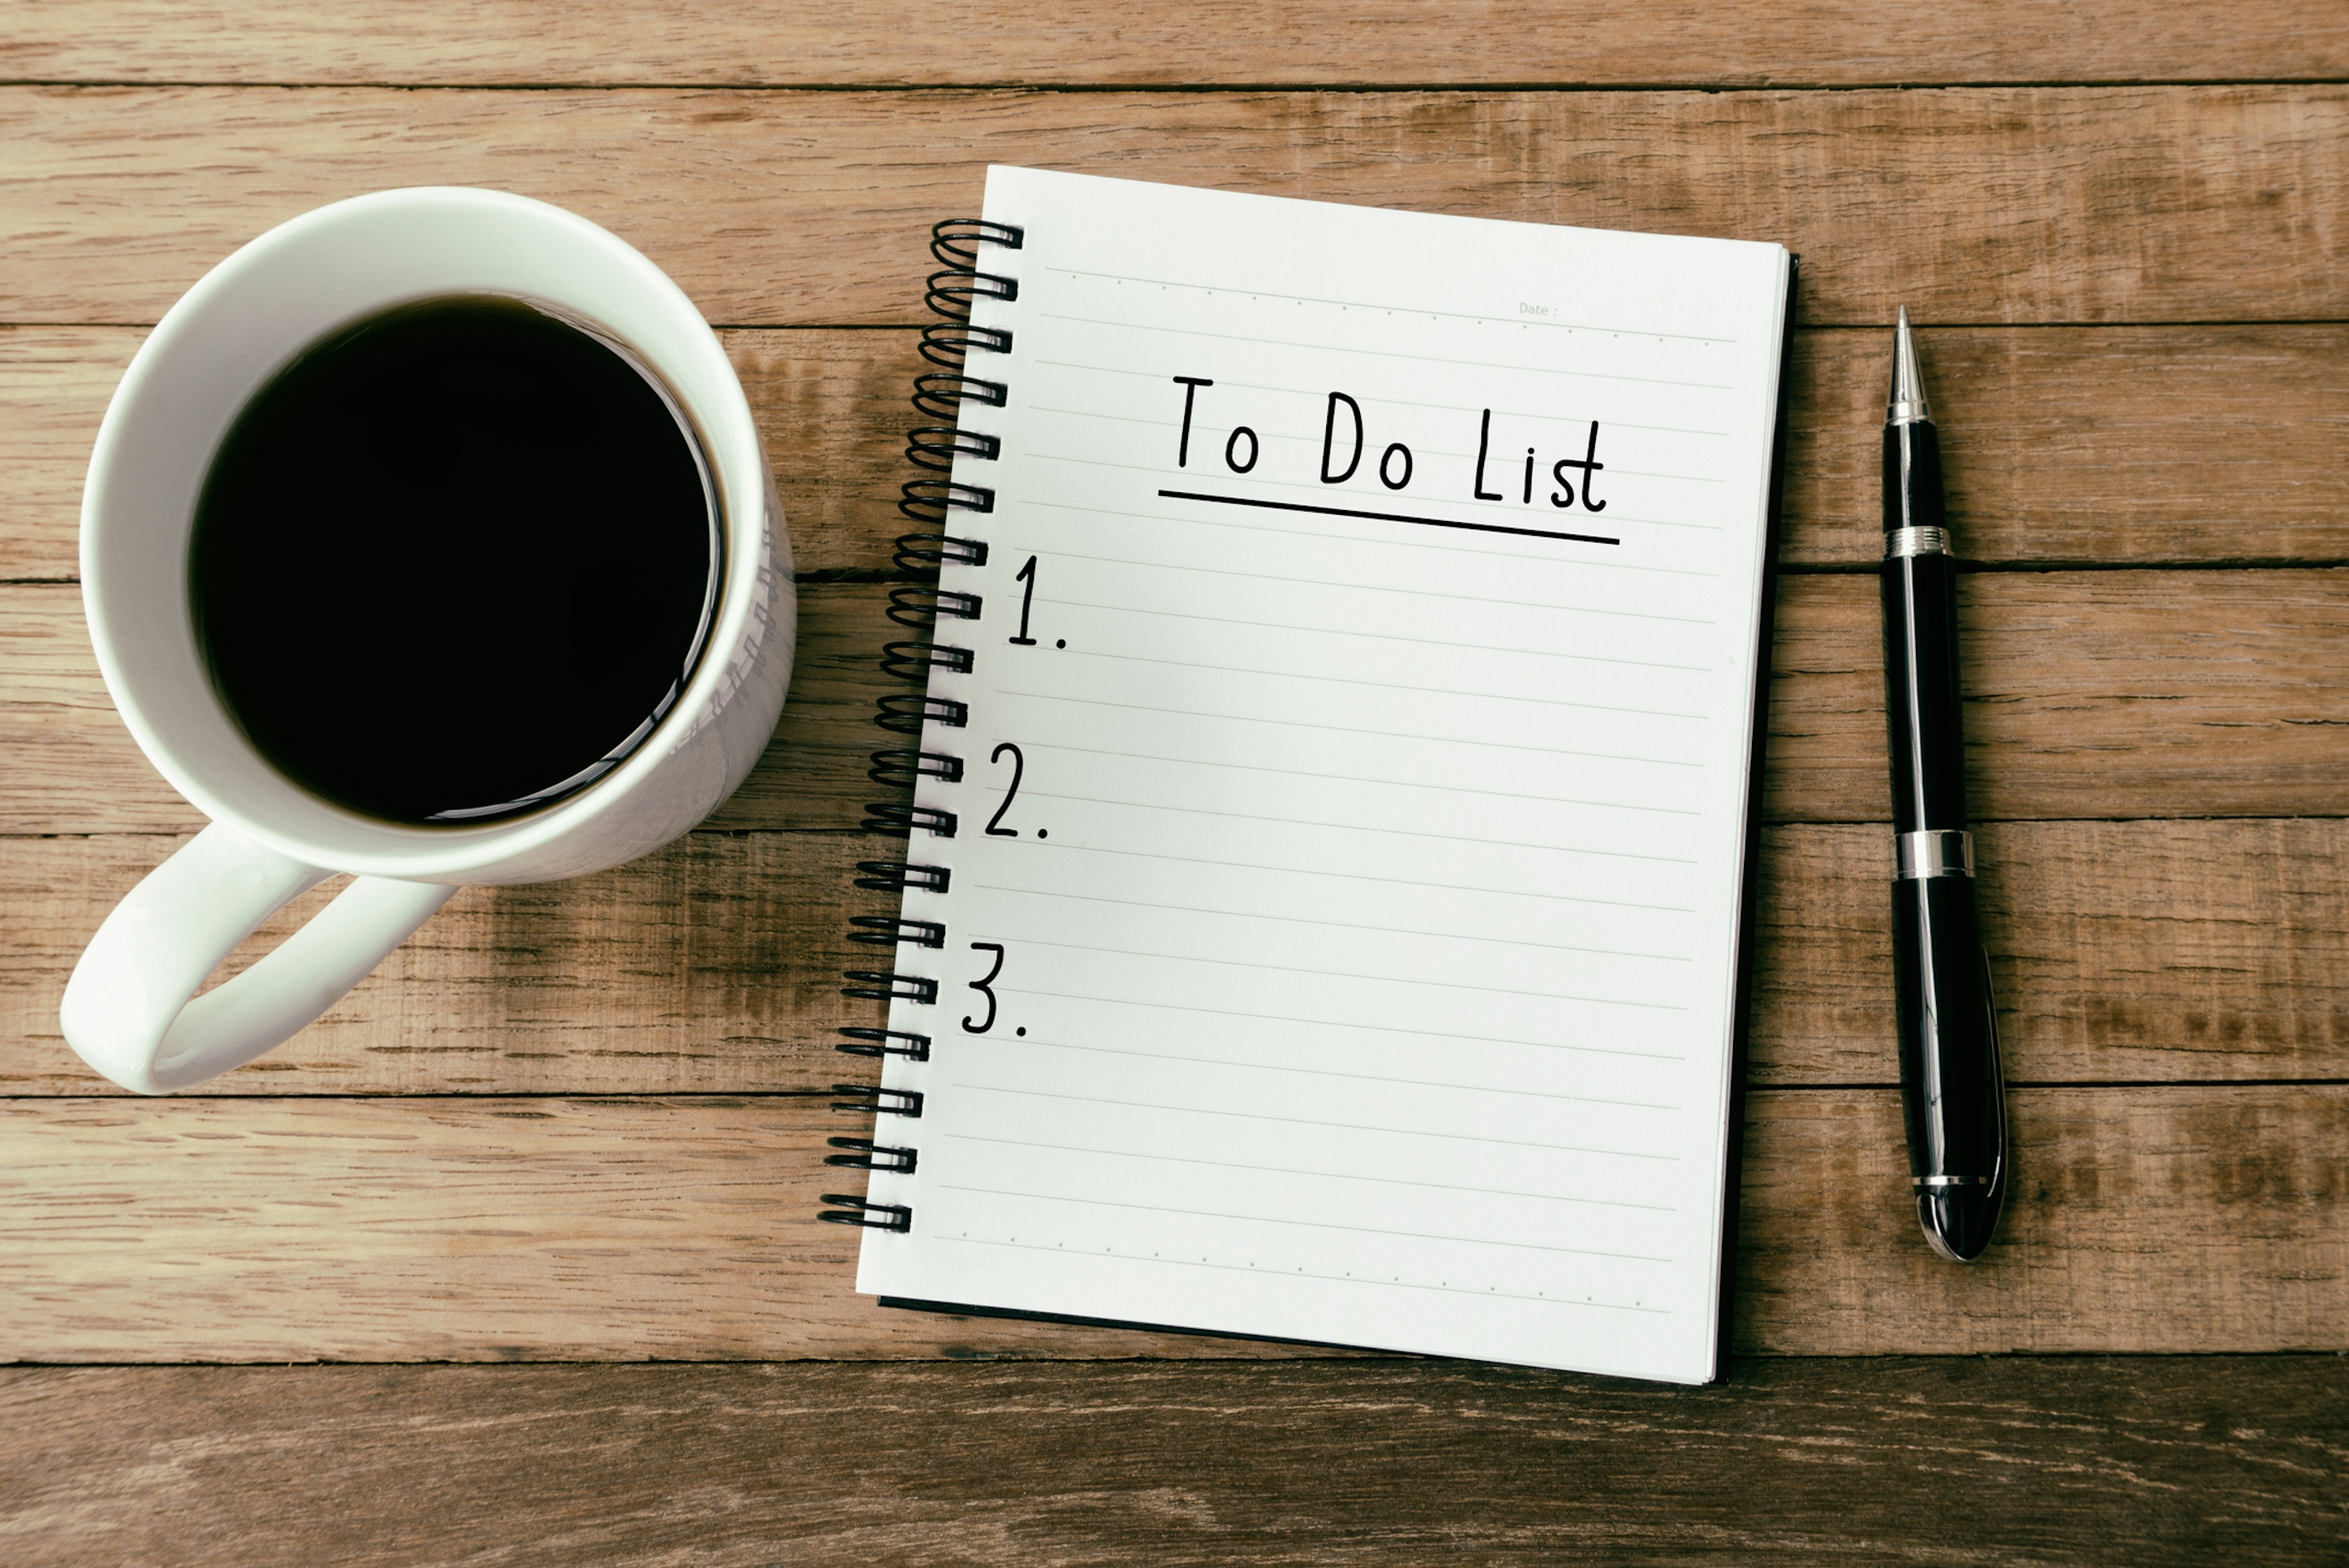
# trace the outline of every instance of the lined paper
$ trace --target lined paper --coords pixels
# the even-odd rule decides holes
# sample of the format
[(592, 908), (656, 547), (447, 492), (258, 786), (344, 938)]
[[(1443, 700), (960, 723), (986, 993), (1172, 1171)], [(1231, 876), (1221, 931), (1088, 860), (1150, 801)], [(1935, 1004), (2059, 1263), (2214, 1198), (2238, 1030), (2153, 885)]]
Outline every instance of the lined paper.
[(931, 1037), (928, 1062), (890, 1061), (884, 1081), (924, 1095), (921, 1118), (881, 1117), (878, 1140), (917, 1150), (913, 1172), (873, 1176), (872, 1197), (914, 1209), (910, 1234), (866, 1234), (858, 1288), (887, 1295), (1700, 1381), (1713, 1373), (1738, 919), (1768, 472), (1788, 257), (1779, 247), (1441, 218), (998, 168), (986, 213), (1025, 231), (1022, 249), (980, 251), (1019, 291), (975, 313), (1013, 344), (965, 367), (1009, 389), (1005, 408), (966, 407), (964, 428), (1001, 438), (996, 459), (958, 459), (954, 478), (995, 492), (991, 513), (955, 515), (949, 531), (987, 542), (984, 565), (947, 569), (941, 586), (981, 597), (978, 620), (942, 620), (937, 639), (973, 650), (970, 673), (934, 672), (931, 695), (968, 706), (966, 726), (927, 727), (922, 748), (962, 761), (960, 780), (924, 779), (916, 799), (958, 819), (952, 839), (915, 834), (909, 858), (949, 872), (947, 892), (906, 893), (904, 916), (946, 926), (943, 948), (900, 947), (897, 970), (940, 982), (936, 1004), (895, 1003), (889, 1026)]

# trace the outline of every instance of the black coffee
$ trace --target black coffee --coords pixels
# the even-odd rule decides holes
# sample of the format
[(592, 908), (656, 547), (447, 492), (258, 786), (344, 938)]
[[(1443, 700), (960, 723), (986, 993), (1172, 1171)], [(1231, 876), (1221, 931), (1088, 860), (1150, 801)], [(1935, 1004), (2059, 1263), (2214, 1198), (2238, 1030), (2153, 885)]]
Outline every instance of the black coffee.
[(470, 295), (402, 306), (338, 331), (307, 349), (251, 400), (217, 453), (200, 500), (190, 575), (197, 634), (221, 697), (256, 747), (281, 771), (317, 794), (364, 814), (407, 822), (471, 822), (531, 808), (589, 784), (632, 749), (680, 693), (713, 614), (720, 561), (714, 498), (697, 444), (662, 390), (621, 353), (589, 334), (518, 301)]

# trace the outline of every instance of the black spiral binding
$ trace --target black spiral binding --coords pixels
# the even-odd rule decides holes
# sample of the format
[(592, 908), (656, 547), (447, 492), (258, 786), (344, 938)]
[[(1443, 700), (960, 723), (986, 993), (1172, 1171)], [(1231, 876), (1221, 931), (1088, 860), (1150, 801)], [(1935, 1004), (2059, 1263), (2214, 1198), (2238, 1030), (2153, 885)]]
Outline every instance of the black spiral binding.
[[(880, 663), (885, 673), (912, 688), (879, 698), (874, 723), (916, 744), (874, 751), (867, 777), (892, 789), (908, 789), (922, 777), (951, 784), (962, 779), (962, 758), (918, 746), (926, 727), (959, 729), (968, 723), (968, 705), (926, 693), (933, 669), (968, 674), (975, 666), (975, 650), (942, 637), (941, 624), (980, 617), (980, 595), (940, 589), (934, 576), (945, 563), (983, 565), (988, 553), (985, 542), (947, 532), (952, 512), (988, 514), (995, 508), (993, 490), (947, 478), (957, 462), (992, 461), (1001, 453), (999, 438), (959, 427), (966, 407), (1007, 406), (1007, 384), (972, 372), (970, 356), (1009, 352), (1011, 332), (969, 323), (974, 299), (1017, 300), (1019, 280), (980, 269), (978, 246), (1022, 249), (1022, 230), (981, 220), (951, 220), (934, 226), (931, 251), (942, 267), (926, 280), (926, 303), (943, 320), (925, 328), (919, 352), (935, 369), (916, 377), (912, 402), (927, 421), (908, 431), (906, 458), (918, 472), (903, 485), (898, 511), (918, 526), (897, 540), (893, 558), (899, 570), (934, 580), (892, 590), (887, 615), (912, 636), (885, 644)], [(948, 892), (951, 870), (914, 861), (912, 834), (951, 839), (959, 826), (956, 813), (900, 799), (867, 804), (863, 830), (908, 841), (905, 860), (859, 861), (855, 886), (876, 892)], [(947, 935), (944, 924), (892, 914), (854, 916), (849, 941), (891, 950), (893, 968), (844, 970), (842, 995), (859, 1000), (936, 1005), (937, 980), (897, 972), (894, 957), (902, 947), (943, 949)], [(926, 1034), (883, 1027), (843, 1027), (836, 1050), (856, 1057), (927, 1061), (932, 1041)], [(916, 1170), (917, 1150), (881, 1140), (832, 1137), (828, 1165), (901, 1174)], [(825, 1194), (819, 1218), (829, 1222), (900, 1233), (912, 1230), (912, 1208), (844, 1194)], [(833, 1109), (918, 1119), (924, 1103), (920, 1092), (844, 1084), (834, 1086)]]

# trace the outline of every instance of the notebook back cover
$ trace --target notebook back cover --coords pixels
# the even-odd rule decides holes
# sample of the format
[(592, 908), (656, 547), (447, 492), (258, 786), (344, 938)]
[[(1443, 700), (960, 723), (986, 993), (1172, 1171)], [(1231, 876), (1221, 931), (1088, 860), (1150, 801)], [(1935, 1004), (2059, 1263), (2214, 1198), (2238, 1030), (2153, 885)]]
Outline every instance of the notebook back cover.
[(916, 831), (902, 914), (938, 945), (899, 947), (897, 972), (936, 983), (935, 999), (895, 1002), (889, 1026), (931, 1040), (927, 1060), (891, 1059), (884, 1083), (922, 1095), (920, 1118), (883, 1116), (872, 1197), (909, 1212), (908, 1231), (867, 1234), (858, 1288), (887, 1296), (1702, 1381), (1715, 1370), (1771, 494), (1790, 258), (1778, 247), (1392, 212), (1015, 170), (991, 171), (987, 217), (1021, 229), (1020, 248), (982, 247), (972, 325), (1009, 346), (971, 355), (964, 374), (1004, 389), (1001, 407), (965, 404), (951, 479), (989, 510), (950, 514), (947, 533), (985, 543), (984, 562), (947, 562), (938, 586), (977, 613), (942, 618), (934, 640), (968, 655), (931, 671), (916, 804), (955, 818), (952, 837)]

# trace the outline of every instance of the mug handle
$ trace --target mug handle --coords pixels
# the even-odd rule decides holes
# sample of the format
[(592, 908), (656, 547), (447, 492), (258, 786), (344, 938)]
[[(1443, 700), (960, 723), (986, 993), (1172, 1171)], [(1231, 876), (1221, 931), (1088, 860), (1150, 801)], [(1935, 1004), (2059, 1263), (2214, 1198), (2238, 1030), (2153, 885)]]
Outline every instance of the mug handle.
[(199, 996), (202, 983), (234, 948), (283, 906), (334, 874), (254, 843), (215, 822), (151, 872), (116, 906), (89, 943), (67, 985), (58, 1016), (67, 1041), (89, 1066), (125, 1089), (153, 1095), (190, 1087), (254, 1059), (326, 1012), (454, 894), (454, 886), (363, 876), (254, 966)]

